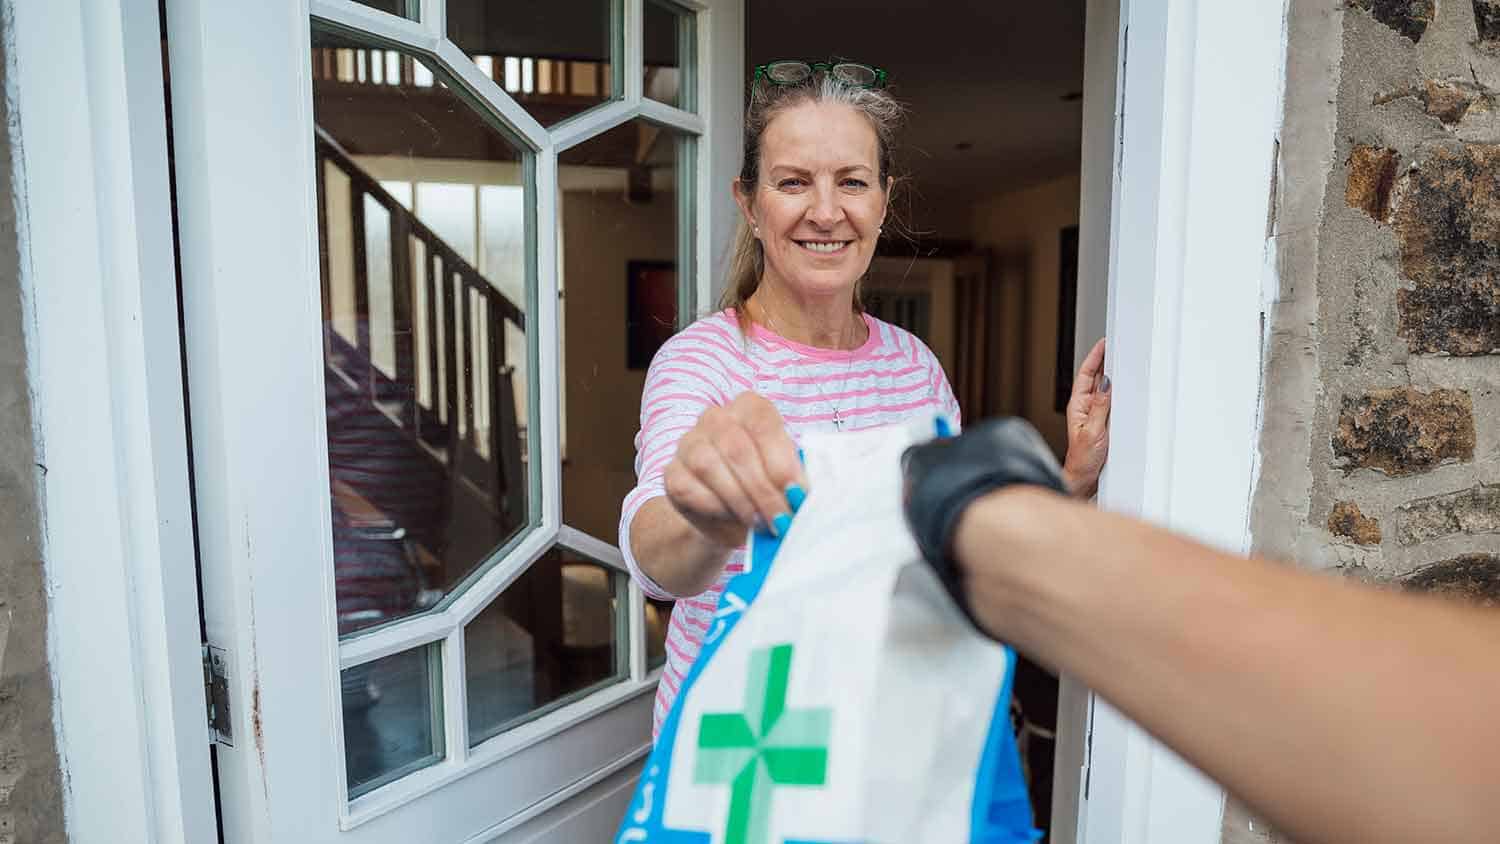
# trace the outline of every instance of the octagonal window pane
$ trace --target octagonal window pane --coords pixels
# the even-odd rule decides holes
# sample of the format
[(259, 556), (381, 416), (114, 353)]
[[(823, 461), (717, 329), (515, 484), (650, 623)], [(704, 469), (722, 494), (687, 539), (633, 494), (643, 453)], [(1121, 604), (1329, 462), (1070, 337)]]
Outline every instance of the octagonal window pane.
[(564, 523), (612, 545), (616, 543), (622, 501), (635, 484), (633, 435), (639, 430), (641, 396), (650, 359), (691, 309), (684, 308), (686, 275), (677, 272), (691, 206), (681, 190), (691, 155), (688, 139), (652, 123), (634, 119), (561, 154), (559, 163), (563, 365), (563, 440), (565, 451), (562, 479)]
[(489, 0), (448, 0), (446, 18), (448, 38), (473, 60), (475, 64), (543, 125), (549, 126), (619, 96), (620, 86), (616, 78), (618, 25), (612, 0), (528, 0), (504, 4)]
[(535, 406), (526, 318), (536, 287), (530, 251), (530, 156), (469, 100), (442, 69), (389, 47), (365, 44), (315, 28), (312, 43), (328, 438), (339, 631), (348, 634), (428, 609), (483, 567), (532, 523), (535, 480), (527, 433)]
[(644, 11), (644, 67), (643, 92), (645, 96), (670, 105), (689, 110), (694, 108), (691, 88), (695, 39), (695, 17), (690, 12), (666, 0), (646, 0)]
[(618, 571), (561, 546), (552, 549), (507, 587), (501, 595), (466, 626), (465, 637), (469, 739), (471, 746), (607, 685), (623, 680), (628, 674), (624, 631), (625, 577)]

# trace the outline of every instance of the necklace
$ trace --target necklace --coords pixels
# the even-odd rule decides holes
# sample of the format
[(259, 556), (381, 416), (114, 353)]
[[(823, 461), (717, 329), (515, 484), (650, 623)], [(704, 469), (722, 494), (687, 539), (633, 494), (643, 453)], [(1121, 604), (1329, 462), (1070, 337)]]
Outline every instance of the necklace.
[[(832, 421), (836, 431), (841, 431), (844, 423), (840, 408), (823, 389), (821, 380), (809, 374), (802, 366), (800, 361), (793, 366), (811, 382), (823, 400), (832, 409)], [(854, 349), (843, 348), (839, 350), (848, 352), (849, 358), (838, 393), (843, 394), (847, 386), (855, 358)], [(768, 327), (779, 337), (785, 340), (789, 340), (772, 317), (768, 309), (762, 305), (760, 309)], [(851, 345), (852, 333), (840, 339), (840, 346), (845, 347)], [(851, 324), (851, 330), (855, 327)]]

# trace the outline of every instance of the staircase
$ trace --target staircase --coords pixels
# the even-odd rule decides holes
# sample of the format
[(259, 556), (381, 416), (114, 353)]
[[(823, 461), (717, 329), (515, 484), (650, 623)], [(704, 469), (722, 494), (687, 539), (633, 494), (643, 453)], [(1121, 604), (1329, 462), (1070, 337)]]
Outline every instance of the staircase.
[[(316, 141), (320, 257), (329, 429), (330, 472), (334, 485), (336, 565), (340, 565), (340, 583), (360, 580), (338, 557), (340, 524), (368, 539), (372, 524), (382, 536), (415, 543), (414, 552), (426, 570), (424, 588), (444, 590), (527, 521), (526, 430), (516, 414), (515, 365), (506, 360), (506, 331), (525, 332), (525, 313), (352, 160), (332, 139), (320, 131)], [(335, 283), (330, 269), (329, 168), (348, 177), (348, 221), (352, 246), (353, 336), (335, 329)], [(387, 211), (389, 255), (367, 255), (367, 201)], [(390, 319), (371, 320), (371, 266), (389, 267)], [(340, 592), (340, 609), (370, 611), (371, 602)], [(375, 343), (392, 352), (393, 366), (376, 364)], [(385, 595), (373, 603), (384, 612), (405, 613)], [(389, 336), (371, 337), (374, 324)]]

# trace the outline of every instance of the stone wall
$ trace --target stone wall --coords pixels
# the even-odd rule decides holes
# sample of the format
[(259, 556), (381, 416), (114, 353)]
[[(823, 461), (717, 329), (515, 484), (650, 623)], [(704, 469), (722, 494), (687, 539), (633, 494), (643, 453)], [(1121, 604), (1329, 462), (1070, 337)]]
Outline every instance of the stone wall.
[[(41, 545), (38, 481), (42, 469), (35, 453), (27, 376), (19, 276), (18, 230), (12, 180), (11, 122), (6, 98), (0, 97), (0, 155), (0, 844), (45, 844), (65, 842), (61, 781), (53, 728), (52, 685), (46, 659), (46, 600)], [(4, 86), (5, 60), (0, 46), (0, 88)], [(0, 45), (9, 39), (0, 30)]]
[[(1500, 0), (1291, 0), (1285, 122), (1281, 139), (1275, 227), (1280, 293), (1271, 306), (1260, 477), (1251, 518), (1258, 553), (1381, 583), (1500, 606)], [(1272, 831), (1232, 804), (1224, 822), (1227, 843), (1283, 841)]]

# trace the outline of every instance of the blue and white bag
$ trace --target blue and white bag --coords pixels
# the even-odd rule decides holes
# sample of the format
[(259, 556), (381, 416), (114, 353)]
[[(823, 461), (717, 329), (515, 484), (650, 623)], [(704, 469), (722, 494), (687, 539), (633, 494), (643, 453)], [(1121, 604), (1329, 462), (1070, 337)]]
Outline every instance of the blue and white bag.
[(754, 536), (745, 572), (728, 583), (699, 656), (659, 734), (616, 841), (661, 844), (1000, 844), (1037, 839), (1009, 716), (1014, 653), (975, 632), (921, 558), (903, 518), (900, 459), (905, 448), (947, 427), (942, 419), (927, 417), (906, 425), (804, 438), (809, 495), (783, 540)]

